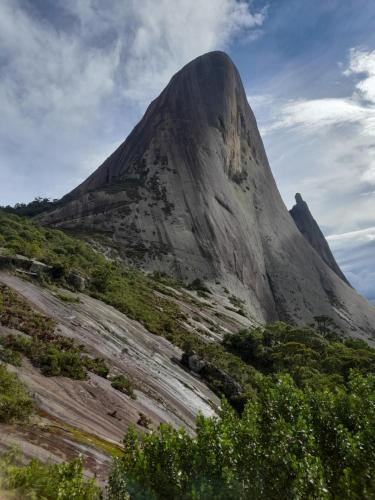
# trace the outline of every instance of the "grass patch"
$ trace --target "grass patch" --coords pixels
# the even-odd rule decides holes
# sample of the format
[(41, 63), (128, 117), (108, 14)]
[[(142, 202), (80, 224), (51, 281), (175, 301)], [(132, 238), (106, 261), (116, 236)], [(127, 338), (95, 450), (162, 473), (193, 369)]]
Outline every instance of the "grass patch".
[(135, 400), (136, 396), (134, 392), (134, 387), (132, 383), (128, 378), (123, 375), (118, 375), (113, 378), (111, 382), (111, 386), (115, 389), (121, 392), (122, 392), (130, 397)]
[(82, 430), (70, 425), (69, 424), (54, 417), (44, 411), (39, 409), (37, 411), (39, 415), (53, 421), (54, 422), (43, 429), (47, 429), (48, 432), (58, 434), (67, 432), (76, 442), (93, 447), (104, 452), (106, 454), (115, 457), (120, 455), (122, 450), (121, 446), (110, 442), (98, 436)]
[(233, 306), (239, 309), (243, 308), (245, 301), (233, 295), (230, 295), (228, 299)]
[(22, 365), (22, 358), (20, 354), (10, 349), (5, 348), (1, 345), (2, 339), (0, 339), (0, 360), (4, 363), (10, 364), (14, 366), (19, 367)]
[(0, 359), (20, 366), (21, 354), (25, 355), (31, 361), (34, 366), (38, 367), (44, 376), (65, 376), (73, 379), (82, 380), (87, 379), (87, 370), (106, 378), (109, 371), (103, 359), (94, 359), (84, 354), (83, 347), (76, 344), (73, 339), (57, 335), (54, 332), (57, 323), (52, 319), (34, 310), (24, 298), (5, 285), (0, 285), (0, 302), (1, 308), (0, 323), (5, 326), (16, 329), (27, 335), (15, 335), (11, 334), (1, 339)]
[(26, 390), (25, 386), (21, 383), (16, 374), (10, 373), (5, 366), (0, 363), (0, 423), (21, 422), (27, 421), (33, 410), (33, 403)]
[(55, 293), (54, 291), (54, 296), (60, 300), (67, 303), (80, 303), (80, 301), (79, 296), (75, 295), (71, 293), (60, 291), (56, 291)]
[(4, 326), (19, 330), (31, 336), (42, 336), (46, 338), (53, 335), (54, 330), (56, 326), (56, 322), (52, 319), (34, 310), (23, 297), (8, 287), (0, 283), (0, 323)]

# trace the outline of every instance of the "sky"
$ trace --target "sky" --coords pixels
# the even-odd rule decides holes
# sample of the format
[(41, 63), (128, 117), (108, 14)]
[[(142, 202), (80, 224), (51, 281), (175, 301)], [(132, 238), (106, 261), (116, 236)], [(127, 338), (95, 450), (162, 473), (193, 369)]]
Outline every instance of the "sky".
[(193, 58), (211, 50), (225, 50), (232, 58), (241, 74), (249, 102), (255, 113), (274, 175), (287, 208), (293, 206), (295, 193), (300, 192), (320, 225), (340, 265), (351, 283), (375, 304), (375, 4), (372, 0), (136, 0), (0, 0), (0, 205), (31, 201), (36, 196), (59, 198), (87, 177), (125, 138), (142, 116), (149, 102), (158, 95), (174, 73)]

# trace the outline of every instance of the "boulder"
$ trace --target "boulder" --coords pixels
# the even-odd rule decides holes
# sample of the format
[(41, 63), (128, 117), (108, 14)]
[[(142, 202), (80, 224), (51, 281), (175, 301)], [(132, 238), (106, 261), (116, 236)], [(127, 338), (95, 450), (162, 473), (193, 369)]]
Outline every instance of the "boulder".
[(77, 291), (81, 291), (85, 290), (86, 286), (86, 282), (85, 278), (78, 274), (74, 273), (70, 273), (68, 276), (68, 281)]

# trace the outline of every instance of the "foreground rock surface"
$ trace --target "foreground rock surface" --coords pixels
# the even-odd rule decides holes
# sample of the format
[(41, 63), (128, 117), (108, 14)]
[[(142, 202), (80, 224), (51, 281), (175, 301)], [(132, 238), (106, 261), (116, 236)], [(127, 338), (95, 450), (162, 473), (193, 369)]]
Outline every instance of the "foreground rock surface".
[(314, 316), (325, 315), (330, 317), (346, 332), (366, 339), (375, 336), (375, 308), (353, 290), (322, 258), (300, 232), (285, 206), (274, 181), (258, 129), (237, 70), (227, 55), (221, 52), (212, 52), (194, 60), (175, 75), (160, 96), (152, 102), (141, 121), (121, 146), (83, 183), (63, 198), (56, 209), (39, 217), (44, 224), (81, 231), (85, 233), (107, 235), (118, 248), (123, 259), (149, 270), (162, 270), (188, 282), (198, 277), (214, 286), (218, 283), (245, 301), (252, 317), (259, 322), (268, 322), (278, 319), (299, 323), (311, 323)]
[[(141, 325), (109, 306), (83, 294), (79, 294), (79, 303), (66, 303), (46, 289), (8, 273), (0, 272), (0, 281), (19, 293), (37, 310), (57, 320), (56, 333), (73, 338), (92, 356), (104, 358), (112, 373), (120, 372), (132, 380), (135, 387), (136, 401), (112, 388), (109, 380), (90, 373), (88, 380), (82, 381), (61, 377), (45, 377), (24, 358), (21, 368), (7, 367), (16, 372), (25, 383), (36, 402), (37, 415), (28, 426), (0, 425), (0, 448), (5, 448), (12, 443), (17, 443), (23, 448), (26, 456), (41, 458), (44, 462), (49, 456), (54, 460), (69, 459), (81, 452), (84, 456), (88, 470), (104, 479), (111, 459), (109, 448), (120, 449), (124, 434), (130, 424), (136, 425), (139, 430), (144, 430), (144, 422), (150, 421), (153, 428), (162, 422), (169, 422), (175, 427), (184, 426), (190, 434), (194, 432), (196, 415), (201, 412), (205, 415), (213, 415), (219, 407), (219, 400), (196, 375), (192, 374), (180, 364), (182, 352), (163, 338), (150, 333)], [(250, 324), (248, 320), (228, 310), (218, 302), (205, 309), (205, 300), (195, 297), (196, 306), (177, 299), (191, 324), (191, 328), (203, 331), (205, 336), (217, 340), (222, 337), (218, 332), (219, 321), (214, 312), (222, 313), (221, 332), (234, 331)], [(0, 337), (16, 332), (0, 325)], [(209, 331), (212, 324), (216, 324), (215, 331)]]

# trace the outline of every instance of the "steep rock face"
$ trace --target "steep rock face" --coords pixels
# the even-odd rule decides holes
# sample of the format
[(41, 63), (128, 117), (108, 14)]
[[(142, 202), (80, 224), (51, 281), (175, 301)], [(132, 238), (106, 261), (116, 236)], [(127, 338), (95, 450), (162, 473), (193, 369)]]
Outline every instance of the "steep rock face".
[(328, 243), (314, 218), (313, 217), (306, 202), (302, 198), (301, 194), (297, 193), (295, 197), (296, 203), (290, 211), (290, 213), (298, 228), (302, 234), (310, 244), (317, 252), (328, 266), (344, 281), (349, 284), (346, 278), (337, 263), (329, 247)]
[(325, 263), (300, 233), (282, 201), (271, 172), (254, 116), (248, 103), (238, 71), (227, 55), (221, 52), (212, 52), (195, 59), (174, 76), (163, 92), (148, 108), (143, 118), (124, 142), (88, 179), (62, 199), (61, 206), (41, 217), (43, 223), (59, 227), (107, 233), (118, 246), (124, 259), (149, 270), (162, 270), (186, 281), (199, 277), (216, 287), (223, 286), (246, 301), (248, 314), (260, 322), (282, 319), (303, 323), (310, 322), (314, 315), (326, 314), (334, 318), (345, 330), (368, 336), (375, 329), (375, 309), (339, 278)]

